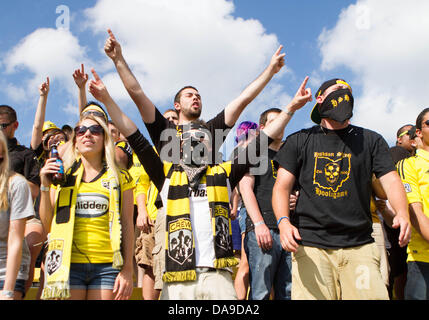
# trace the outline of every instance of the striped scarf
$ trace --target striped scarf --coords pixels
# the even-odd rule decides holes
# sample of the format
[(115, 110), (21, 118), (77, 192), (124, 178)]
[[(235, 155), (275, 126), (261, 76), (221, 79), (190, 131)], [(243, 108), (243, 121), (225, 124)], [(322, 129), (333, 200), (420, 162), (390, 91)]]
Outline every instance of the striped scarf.
[[(46, 254), (45, 269), (45, 285), (42, 294), (42, 299), (65, 299), (70, 298), (69, 277), (71, 258), (75, 217), (75, 209), (78, 191), (84, 171), (80, 161), (75, 163), (68, 171), (66, 175), (66, 184), (62, 187), (58, 186), (56, 193), (54, 213), (49, 239), (48, 250)], [(109, 201), (109, 227), (112, 250), (113, 250), (113, 268), (117, 269), (121, 269), (123, 265), (123, 258), (121, 252), (121, 233), (120, 212), (121, 206), (121, 189), (112, 173), (107, 168), (108, 172), (110, 190)]]
[[(166, 239), (165, 254), (166, 268), (163, 278), (163, 282), (168, 282), (191, 281), (196, 280), (196, 267), (195, 246), (190, 216), (190, 206), (188, 194), (190, 188), (187, 175), (183, 168), (180, 165), (164, 162), (164, 171), (166, 175), (166, 180), (168, 191), (166, 202), (163, 200), (166, 211)], [(207, 194), (212, 221), (215, 258), (214, 267), (219, 268), (231, 267), (237, 265), (239, 261), (233, 256), (231, 223), (229, 217), (229, 196), (230, 192), (228, 182), (228, 178), (231, 171), (231, 163), (227, 162), (220, 165), (208, 166), (205, 174), (206, 178)]]

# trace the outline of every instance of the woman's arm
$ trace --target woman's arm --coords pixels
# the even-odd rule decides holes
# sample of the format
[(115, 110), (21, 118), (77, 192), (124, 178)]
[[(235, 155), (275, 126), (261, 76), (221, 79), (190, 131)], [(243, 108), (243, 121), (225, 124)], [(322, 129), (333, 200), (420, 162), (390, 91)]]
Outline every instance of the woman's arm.
[[(22, 248), (24, 236), (26, 222), (26, 218), (10, 221), (8, 240), (7, 252), (6, 275), (3, 290), (8, 291), (14, 291), (15, 287), (16, 280), (21, 263), (22, 253)], [(7, 299), (1, 293), (0, 295), (0, 299)]]
[[(49, 191), (40, 191), (40, 197), (39, 214), (45, 232), (49, 234), (50, 230), (54, 212), (55, 194), (55, 189), (49, 189)], [(49, 158), (46, 162), (44, 166), (40, 171), (41, 184), (41, 188), (50, 188), (52, 181), (51, 179), (52, 175), (58, 171), (60, 166), (56, 162), (56, 158)]]
[(115, 300), (127, 300), (131, 296), (133, 287), (133, 262), (134, 240), (133, 210), (133, 189), (130, 189), (123, 192), (123, 197), (121, 217), (122, 231), (122, 251), (124, 262), (124, 264), (116, 279), (113, 292), (116, 293)]

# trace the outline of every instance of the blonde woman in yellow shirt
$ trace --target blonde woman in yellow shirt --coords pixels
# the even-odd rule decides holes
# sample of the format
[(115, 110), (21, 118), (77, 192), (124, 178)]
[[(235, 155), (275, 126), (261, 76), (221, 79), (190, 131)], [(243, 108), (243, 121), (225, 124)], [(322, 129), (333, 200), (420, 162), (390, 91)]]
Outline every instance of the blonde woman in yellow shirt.
[(41, 171), (41, 193), (40, 216), (45, 229), (50, 233), (45, 265), (45, 285), (41, 299), (105, 300), (120, 299), (130, 299), (133, 287), (133, 249), (134, 233), (132, 217), (133, 211), (133, 182), (128, 172), (119, 168), (115, 160), (114, 145), (108, 130), (105, 119), (90, 114), (82, 117), (75, 128), (72, 142), (64, 152), (64, 167), (66, 174), (66, 182), (51, 188), (52, 176), (60, 168), (54, 159), (48, 159)]

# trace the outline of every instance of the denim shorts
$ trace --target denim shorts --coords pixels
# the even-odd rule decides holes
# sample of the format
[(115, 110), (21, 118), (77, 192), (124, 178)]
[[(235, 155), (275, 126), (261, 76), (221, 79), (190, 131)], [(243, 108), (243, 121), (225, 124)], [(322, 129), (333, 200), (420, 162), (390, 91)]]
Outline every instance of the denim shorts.
[(69, 280), (71, 289), (100, 290), (113, 290), (116, 278), (120, 271), (113, 268), (111, 263), (97, 263), (93, 264), (89, 263), (71, 263), (70, 272), (70, 278)]
[(246, 222), (247, 212), (245, 207), (244, 206), (240, 209), (239, 213), (238, 218), (240, 229), (241, 234), (245, 233), (246, 231)]
[[(15, 283), (15, 286), (14, 291), (21, 292), (23, 295), (24, 297), (25, 293), (25, 286), (26, 280), (17, 279)], [(0, 280), (0, 290), (3, 290), (4, 284), (4, 280)]]

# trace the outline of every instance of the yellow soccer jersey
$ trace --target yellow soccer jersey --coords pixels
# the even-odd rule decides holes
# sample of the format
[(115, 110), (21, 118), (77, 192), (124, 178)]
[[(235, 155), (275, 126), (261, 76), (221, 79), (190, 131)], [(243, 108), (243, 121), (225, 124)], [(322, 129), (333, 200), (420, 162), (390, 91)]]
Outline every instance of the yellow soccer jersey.
[[(106, 171), (89, 183), (82, 182), (79, 188), (77, 197), (73, 241), (71, 263), (108, 263), (112, 262), (113, 253), (111, 247), (109, 227), (109, 180)], [(127, 171), (121, 171), (121, 188), (123, 192), (134, 187), (132, 179)]]
[(140, 162), (135, 152), (132, 152), (132, 160), (133, 164), (129, 170), (129, 172), (133, 179), (135, 187), (134, 192), (134, 202), (135, 206), (137, 204), (136, 199), (137, 195), (138, 185), (142, 175), (146, 176), (147, 178), (147, 182), (143, 176), (143, 179), (144, 187), (149, 188), (149, 179), (147, 174)]
[[(422, 203), (424, 213), (429, 219), (429, 152), (422, 150), (417, 150), (417, 155), (398, 162), (397, 168), (403, 182), (407, 196), (409, 204), (417, 202)], [(408, 245), (408, 257), (407, 261), (417, 261), (429, 263), (429, 243), (423, 239), (416, 229), (412, 227), (411, 239)]]
[(373, 224), (374, 223), (380, 223), (380, 220), (377, 213), (377, 209), (374, 196), (371, 196), (370, 206), (370, 210)]

